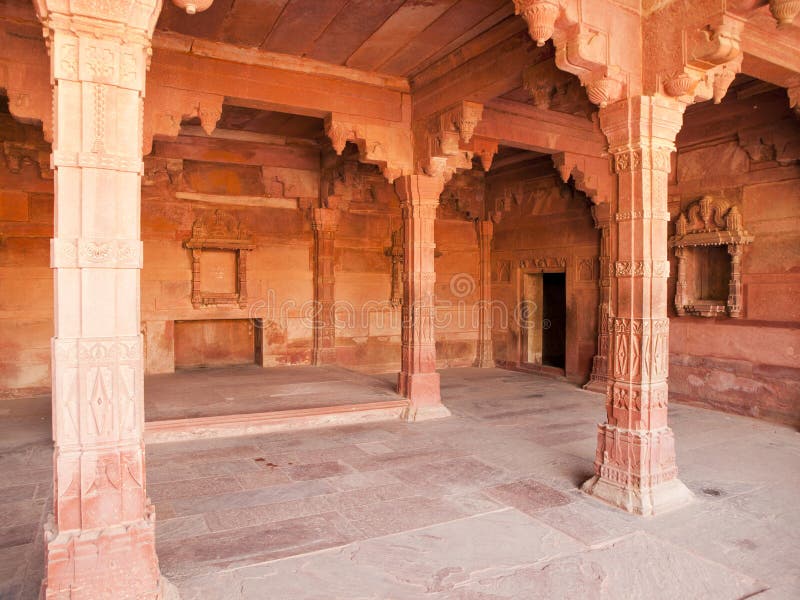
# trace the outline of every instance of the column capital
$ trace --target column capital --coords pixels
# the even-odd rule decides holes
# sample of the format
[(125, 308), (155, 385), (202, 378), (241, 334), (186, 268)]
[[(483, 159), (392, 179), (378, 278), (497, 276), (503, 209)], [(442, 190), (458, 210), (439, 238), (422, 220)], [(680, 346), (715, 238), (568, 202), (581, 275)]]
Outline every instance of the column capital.
[(599, 113), (601, 128), (607, 137), (609, 152), (615, 155), (646, 146), (662, 148), (674, 150), (675, 139), (682, 125), (685, 104), (662, 96), (637, 96), (620, 101), (601, 109)]
[(312, 226), (315, 230), (322, 231), (334, 232), (338, 229), (339, 215), (338, 209), (332, 208), (312, 208)]
[(144, 35), (149, 40), (152, 35), (162, 7), (162, 0), (118, 0), (110, 2), (100, 2), (88, 0), (73, 0), (69, 3), (62, 0), (34, 0), (34, 5), (39, 19), (46, 28), (53, 29), (67, 28), (79, 35), (83, 32), (102, 37), (134, 38), (138, 35)]
[(444, 188), (445, 182), (443, 178), (438, 176), (418, 175), (407, 175), (398, 178), (395, 182), (395, 188), (403, 205), (414, 206), (438, 206), (440, 196)]

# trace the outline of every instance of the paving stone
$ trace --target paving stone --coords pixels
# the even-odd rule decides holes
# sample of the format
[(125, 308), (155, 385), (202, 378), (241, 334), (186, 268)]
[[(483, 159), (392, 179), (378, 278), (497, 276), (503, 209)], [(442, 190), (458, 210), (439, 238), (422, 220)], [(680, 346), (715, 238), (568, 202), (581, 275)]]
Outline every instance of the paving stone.
[(574, 500), (565, 494), (532, 479), (526, 479), (498, 486), (485, 490), (486, 494), (495, 499), (528, 514), (532, 515), (539, 511), (552, 507), (570, 503)]

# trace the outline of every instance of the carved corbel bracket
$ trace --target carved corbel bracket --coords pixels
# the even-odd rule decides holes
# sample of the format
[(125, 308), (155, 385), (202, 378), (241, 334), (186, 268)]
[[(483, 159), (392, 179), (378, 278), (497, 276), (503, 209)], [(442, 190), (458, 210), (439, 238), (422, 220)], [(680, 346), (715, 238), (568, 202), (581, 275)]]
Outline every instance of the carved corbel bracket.
[[(456, 172), (472, 169), (474, 131), (482, 117), (483, 105), (473, 102), (463, 101), (424, 122), (417, 122), (414, 127), (414, 135), (417, 163), (420, 171), (430, 176), (441, 177), (445, 183), (449, 181)], [(497, 151), (485, 142), (476, 143), (484, 154), (484, 165), (491, 164), (490, 151), (492, 156)]]
[[(555, 63), (560, 70), (576, 75), (585, 87), (590, 101), (599, 106), (604, 107), (625, 97), (628, 92), (629, 76), (620, 65), (611, 64), (609, 46), (610, 42), (609, 33), (581, 21), (581, 0), (514, 0), (516, 13), (524, 18), (528, 24), (530, 35), (540, 47), (552, 37), (556, 50)], [(545, 101), (546, 91), (537, 89), (541, 103)]]
[(586, 194), (594, 204), (607, 204), (611, 198), (613, 182), (613, 176), (610, 166), (610, 162), (607, 158), (587, 156), (565, 152), (552, 155), (553, 163), (565, 184), (572, 176), (576, 188)]
[(405, 124), (390, 124), (374, 121), (352, 121), (345, 115), (333, 113), (325, 118), (325, 133), (329, 138), (337, 154), (341, 155), (348, 141), (357, 145), (361, 162), (377, 165), (389, 183), (393, 183), (395, 179), (403, 175), (408, 175), (412, 173), (413, 154), (411, 136)]
[(800, 12), (800, 3), (796, 0), (769, 0), (769, 8), (772, 15), (776, 20), (779, 29), (790, 26)]
[(687, 104), (713, 99), (715, 104), (720, 103), (736, 75), (740, 71), (743, 56), (741, 50), (741, 33), (744, 27), (744, 20), (737, 16), (723, 13), (712, 20), (710, 25), (702, 28), (685, 29), (682, 33), (682, 65), (671, 72), (663, 73), (660, 77), (662, 90), (665, 94)]
[(793, 109), (796, 116), (800, 117), (800, 86), (796, 86), (787, 89), (787, 93), (789, 100), (789, 106)]
[(10, 114), (17, 120), (24, 123), (35, 124), (41, 123), (45, 141), (52, 142), (53, 138), (53, 126), (52, 91), (50, 83), (50, 75), (46, 55), (42, 55), (41, 65), (10, 62), (0, 66), (0, 88), (4, 88), (8, 97)]
[(223, 96), (202, 93), (160, 86), (153, 86), (148, 92), (144, 110), (143, 145), (143, 154), (149, 154), (152, 149), (152, 141), (154, 136), (158, 135), (170, 137), (177, 137), (180, 131), (181, 122), (185, 119), (195, 117), (200, 119), (202, 129), (209, 135), (213, 133), (222, 113)]
[(571, 79), (569, 74), (559, 69), (553, 61), (547, 60), (525, 68), (523, 72), (523, 88), (529, 92), (535, 106), (544, 109), (549, 109), (552, 99), (559, 89), (565, 89)]
[(40, 177), (44, 179), (53, 179), (53, 172), (50, 168), (50, 148), (46, 145), (37, 145), (26, 143), (6, 141), (2, 143), (2, 148), (8, 170), (14, 173), (19, 173), (24, 164), (32, 164), (37, 166), (39, 171)]
[(483, 105), (475, 102), (467, 101), (463, 101), (456, 106), (446, 111), (440, 115), (440, 131), (446, 132), (450, 132), (454, 131), (458, 133), (458, 138), (462, 144), (468, 144), (472, 138), (475, 129), (482, 117), (483, 109)]
[(498, 142), (497, 140), (476, 135), (474, 135), (468, 144), (463, 147), (474, 155), (479, 157), (484, 171), (488, 172), (491, 168), (494, 157), (498, 150)]

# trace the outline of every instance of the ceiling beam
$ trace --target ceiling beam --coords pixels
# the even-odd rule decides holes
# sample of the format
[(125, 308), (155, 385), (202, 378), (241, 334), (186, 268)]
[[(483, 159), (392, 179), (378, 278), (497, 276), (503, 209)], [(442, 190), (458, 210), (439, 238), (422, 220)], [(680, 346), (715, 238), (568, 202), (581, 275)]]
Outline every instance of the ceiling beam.
[(499, 99), (485, 105), (482, 118), (475, 130), (476, 135), (497, 140), (502, 145), (544, 153), (569, 152), (589, 156), (602, 156), (605, 152), (607, 142), (597, 123), (581, 117), (538, 108), (522, 103)]

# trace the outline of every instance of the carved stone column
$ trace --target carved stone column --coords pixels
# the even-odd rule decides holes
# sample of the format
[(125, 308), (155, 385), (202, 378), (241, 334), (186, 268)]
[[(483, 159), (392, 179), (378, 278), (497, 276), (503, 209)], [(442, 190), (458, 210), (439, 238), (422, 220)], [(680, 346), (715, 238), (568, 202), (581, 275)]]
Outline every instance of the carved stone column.
[(482, 368), (495, 368), (493, 353), (491, 313), (492, 306), (491, 283), (491, 249), (493, 234), (493, 222), (489, 220), (481, 220), (476, 223), (478, 231), (480, 256), (480, 293), (479, 316), (479, 338), (475, 366)]
[(636, 97), (615, 103), (600, 111), (601, 125), (608, 138), (618, 180), (618, 197), (612, 205), (616, 234), (611, 252), (614, 269), (612, 300), (614, 313), (608, 318), (610, 342), (606, 407), (607, 422), (599, 426), (595, 465), (596, 475), (582, 486), (585, 492), (630, 512), (641, 514), (656, 514), (683, 504), (691, 498), (691, 493), (677, 478), (673, 434), (667, 422), (667, 388), (668, 354), (667, 282), (669, 271), (667, 256), (667, 200), (670, 154), (674, 147), (674, 139), (682, 124), (683, 104), (660, 97)]
[(613, 275), (611, 261), (612, 232), (609, 205), (607, 204), (593, 205), (592, 210), (596, 228), (600, 229), (601, 233), (599, 261), (599, 285), (600, 297), (598, 307), (598, 334), (597, 353), (593, 358), (593, 366), (589, 381), (584, 387), (585, 389), (605, 394), (608, 380), (609, 318), (613, 313), (611, 297), (611, 279)]
[(677, 265), (676, 288), (674, 305), (677, 316), (685, 316), (685, 307), (688, 302), (687, 294), (686, 263), (686, 249), (682, 247), (676, 247), (674, 251), (677, 261)]
[(163, 593), (154, 541), (154, 512), (145, 492), (145, 455), (143, 439), (143, 362), (139, 294), (142, 245), (140, 238), (140, 179), (143, 168), (141, 118), (151, 36), (161, 4), (160, 0), (130, 0), (126, 2), (71, 2), (40, 0), (35, 3), (49, 47), (53, 93), (54, 135), (52, 163), (55, 170), (55, 235), (50, 248), (55, 282), (55, 336), (52, 340), (52, 412), (54, 447), (54, 511), (46, 531), (46, 571), (42, 596), (49, 599), (160, 598)]
[(743, 296), (742, 287), (742, 283), (741, 260), (743, 252), (743, 248), (741, 244), (729, 244), (727, 248), (731, 258), (731, 277), (729, 283), (729, 295), (727, 301), (728, 313), (731, 318), (740, 318), (742, 314), (742, 300)]
[(338, 225), (338, 210), (334, 208), (314, 208), (312, 214), (312, 225), (314, 233), (315, 308), (314, 329), (314, 349), (312, 361), (314, 365), (334, 364), (336, 362), (334, 305), (335, 301), (335, 276), (334, 272), (335, 254), (335, 236)]
[(443, 178), (420, 175), (409, 175), (398, 178), (395, 184), (401, 202), (404, 225), (404, 251), (403, 270), (404, 298), (402, 307), (401, 366), (398, 383), (398, 392), (410, 400), (408, 420), (418, 420), (448, 416), (450, 411), (441, 403), (439, 375), (436, 371), (435, 312), (434, 228), (436, 212), (443, 186)]

